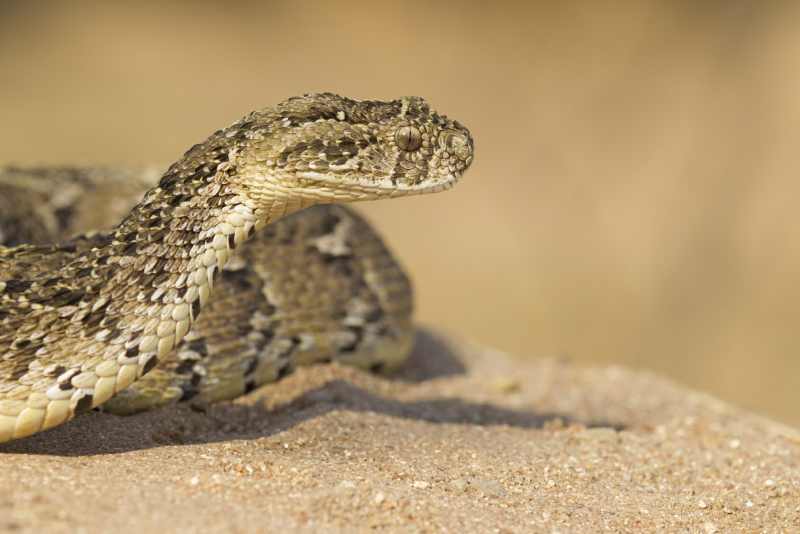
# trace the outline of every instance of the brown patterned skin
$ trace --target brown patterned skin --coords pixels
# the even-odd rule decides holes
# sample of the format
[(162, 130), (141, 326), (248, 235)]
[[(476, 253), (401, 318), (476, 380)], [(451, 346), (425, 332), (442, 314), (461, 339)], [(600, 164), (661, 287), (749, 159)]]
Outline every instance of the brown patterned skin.
[(215, 286), (213, 296), (173, 357), (167, 359), (150, 373), (110, 400), (103, 408), (118, 413), (131, 413), (172, 401), (188, 400), (204, 403), (236, 397), (261, 384), (275, 380), (301, 365), (332, 360), (374, 370), (391, 370), (401, 363), (410, 350), (414, 332), (411, 317), (413, 305), (411, 286), (408, 278), (379, 237), (363, 219), (346, 207), (337, 205), (314, 206), (281, 219), (260, 232), (228, 262)]
[[(411, 339), (409, 282), (380, 241), (361, 218), (340, 206), (323, 206), (290, 215), (311, 205), (385, 198), (440, 191), (451, 187), (472, 162), (473, 142), (465, 127), (433, 112), (422, 99), (411, 97), (389, 102), (358, 101), (329, 94), (301, 96), (251, 114), (188, 150), (112, 229), (66, 238), (70, 232), (105, 226), (91, 212), (125, 212), (124, 198), (148, 179), (116, 174), (117, 184), (109, 187), (102, 170), (5, 170), (0, 177), (0, 197), (8, 199), (0, 221), (0, 315), (0, 441), (18, 438), (61, 424), (82, 411), (104, 404), (118, 412), (132, 412), (175, 400), (193, 398), (209, 401), (232, 397), (304, 363), (336, 358), (367, 366), (393, 365), (404, 357)], [(100, 209), (86, 200), (104, 189), (110, 200)]]

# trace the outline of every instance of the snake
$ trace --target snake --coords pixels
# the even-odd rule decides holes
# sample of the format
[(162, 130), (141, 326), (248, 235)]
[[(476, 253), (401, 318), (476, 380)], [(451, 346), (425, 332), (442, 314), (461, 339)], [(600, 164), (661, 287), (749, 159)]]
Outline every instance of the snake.
[(278, 380), (299, 366), (334, 361), (376, 371), (395, 369), (408, 355), (414, 338), (412, 289), (409, 277), (370, 223), (344, 204), (450, 190), (472, 163), (475, 145), (467, 127), (437, 112), (420, 96), (385, 101), (353, 99), (330, 93), (300, 95), (251, 113), (192, 147), (164, 172), (93, 167), (7, 167), (0, 169), (0, 442), (26, 437), (64, 423), (93, 408), (126, 415), (177, 402), (207, 403), (236, 398), (263, 384)]

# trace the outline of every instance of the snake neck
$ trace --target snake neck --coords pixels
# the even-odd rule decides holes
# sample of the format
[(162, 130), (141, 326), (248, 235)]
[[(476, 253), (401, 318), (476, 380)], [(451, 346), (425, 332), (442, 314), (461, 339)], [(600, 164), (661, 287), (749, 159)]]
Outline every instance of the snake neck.
[(48, 290), (42, 290), (42, 301), (49, 302), (50, 332), (74, 332), (76, 336), (51, 340), (48, 351), (75, 354), (74, 363), (62, 362), (43, 373), (56, 379), (45, 393), (51, 401), (68, 400), (75, 413), (101, 404), (154, 367), (158, 361), (169, 355), (188, 332), (211, 294), (215, 279), (234, 251), (261, 227), (306, 205), (276, 197), (273, 202), (256, 204), (233, 185), (242, 181), (224, 149), (198, 154), (192, 151), (167, 171), (156, 188), (149, 190), (123, 221), (109, 233), (97, 238), (89, 250), (78, 256), (61, 270), (58, 285), (66, 289), (54, 295)]
[(145, 372), (155, 364), (149, 361), (165, 357), (185, 335), (209, 298), (216, 278), (235, 250), (259, 229), (279, 218), (306, 206), (277, 197), (265, 207), (256, 205), (232, 185), (241, 181), (235, 166), (220, 152), (198, 164), (193, 157), (171, 167), (157, 187), (147, 192), (142, 200), (110, 235), (108, 245), (94, 249), (88, 259), (89, 263), (108, 273), (92, 309), (105, 308), (105, 323), (113, 322), (113, 317), (118, 317), (127, 334), (123, 335), (126, 356), (118, 360), (130, 363), (136, 359)]
[[(190, 329), (211, 294), (215, 279), (234, 251), (261, 227), (308, 204), (275, 191), (274, 197), (253, 200), (235, 186), (244, 181), (231, 150), (211, 145), (191, 150), (165, 173), (158, 186), (148, 191), (138, 205), (109, 233), (92, 235), (47, 250), (44, 257), (63, 257), (65, 262), (48, 273), (42, 272), (27, 279), (0, 281), (1, 314), (0, 354), (15, 364), (6, 367), (0, 379), (0, 442), (56, 425), (81, 412), (99, 406), (152, 369), (162, 359), (169, 355)], [(38, 249), (22, 249), (25, 254), (37, 254)]]

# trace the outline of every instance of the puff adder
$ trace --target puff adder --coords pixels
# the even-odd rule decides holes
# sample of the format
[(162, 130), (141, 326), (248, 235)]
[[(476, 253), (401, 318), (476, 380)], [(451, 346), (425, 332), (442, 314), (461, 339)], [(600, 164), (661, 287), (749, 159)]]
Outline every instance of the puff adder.
[(117, 413), (130, 413), (189, 398), (207, 402), (231, 398), (291, 371), (295, 366), (334, 359), (368, 368), (392, 368), (405, 358), (413, 338), (411, 289), (408, 279), (381, 240), (360, 216), (336, 204), (442, 191), (454, 185), (473, 160), (473, 141), (466, 127), (433, 111), (421, 98), (407, 97), (392, 101), (359, 101), (326, 93), (296, 97), (248, 115), (193, 147), (163, 174), (98, 169), (0, 169), (0, 442), (20, 438), (64, 423), (81, 412), (99, 406)]

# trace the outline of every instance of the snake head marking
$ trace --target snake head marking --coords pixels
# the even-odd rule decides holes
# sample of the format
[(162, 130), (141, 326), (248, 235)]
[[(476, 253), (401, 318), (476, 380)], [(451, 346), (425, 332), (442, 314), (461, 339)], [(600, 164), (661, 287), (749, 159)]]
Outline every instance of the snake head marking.
[(327, 93), (292, 98), (274, 107), (252, 113), (228, 129), (226, 136), (238, 141), (239, 170), (247, 177), (245, 194), (257, 198), (274, 198), (275, 191), (291, 189), (293, 195), (303, 196), (308, 203), (369, 199), (439, 191), (453, 186), (472, 163), (474, 146), (470, 132), (459, 123), (435, 112), (420, 97), (405, 97), (391, 101), (359, 101)]

